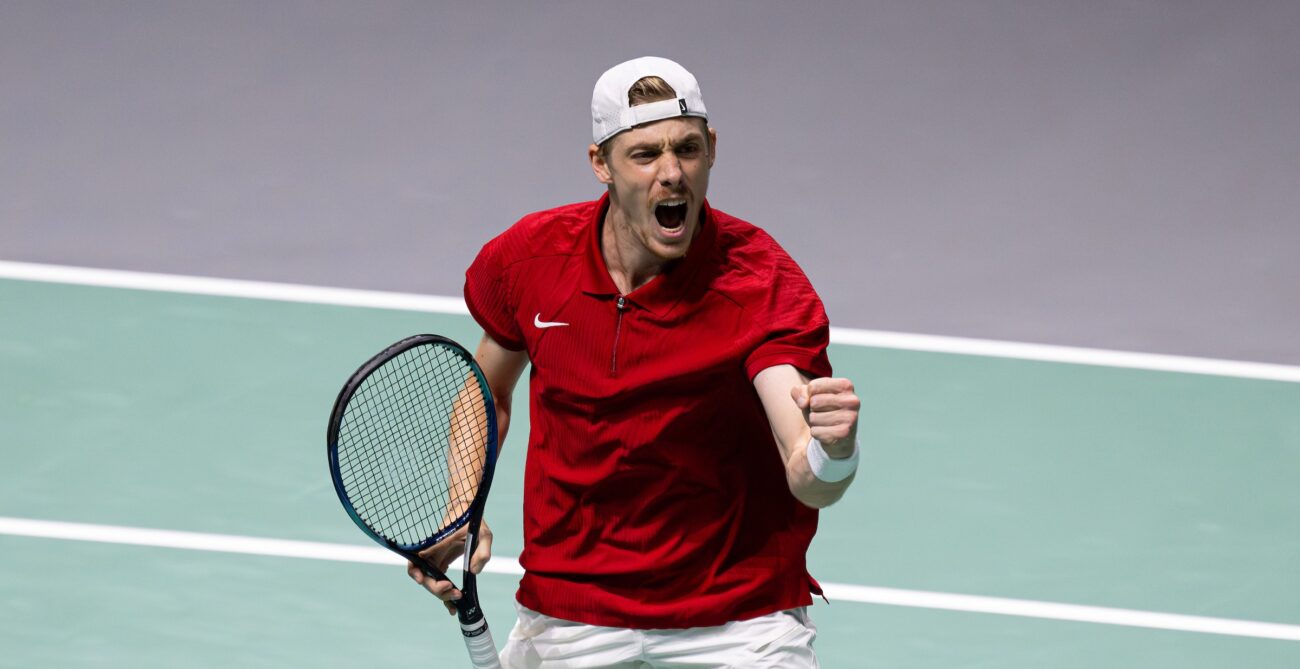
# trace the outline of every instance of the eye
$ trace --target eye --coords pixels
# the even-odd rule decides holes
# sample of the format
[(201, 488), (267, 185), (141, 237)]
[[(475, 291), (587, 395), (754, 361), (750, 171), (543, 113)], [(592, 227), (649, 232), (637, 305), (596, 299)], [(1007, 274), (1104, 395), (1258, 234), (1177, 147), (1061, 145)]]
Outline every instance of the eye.
[(697, 154), (700, 149), (699, 144), (691, 143), (682, 146), (677, 149), (677, 153), (680, 155), (686, 155), (688, 156)]

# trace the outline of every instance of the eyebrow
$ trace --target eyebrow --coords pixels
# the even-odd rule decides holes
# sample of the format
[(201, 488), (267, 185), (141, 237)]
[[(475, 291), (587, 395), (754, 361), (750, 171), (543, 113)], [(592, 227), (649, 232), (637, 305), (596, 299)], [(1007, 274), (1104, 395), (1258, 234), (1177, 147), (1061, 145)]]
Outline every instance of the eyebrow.
[[(671, 142), (671, 146), (680, 146), (692, 142), (704, 142), (703, 135), (697, 130), (693, 130), (678, 141)], [(658, 142), (643, 141), (628, 146), (625, 150), (628, 153), (644, 149), (659, 150), (662, 145)]]

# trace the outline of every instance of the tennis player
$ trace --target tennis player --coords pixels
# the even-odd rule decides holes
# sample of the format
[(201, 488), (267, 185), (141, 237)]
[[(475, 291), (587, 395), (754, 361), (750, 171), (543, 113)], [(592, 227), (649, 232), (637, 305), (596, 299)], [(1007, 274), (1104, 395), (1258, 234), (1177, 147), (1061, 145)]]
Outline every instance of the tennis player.
[[(531, 420), (524, 490), (524, 572), (517, 595), (518, 620), (501, 654), (505, 667), (816, 667), (814, 626), (805, 610), (822, 590), (805, 569), (805, 553), (815, 532), (819, 509), (839, 500), (856, 472), (859, 400), (850, 381), (833, 377), (827, 354), (829, 326), (821, 301), (796, 262), (763, 230), (712, 207), (705, 197), (718, 146), (696, 78), (674, 61), (648, 57), (621, 63), (599, 77), (592, 99), (593, 144), (588, 148), (591, 169), (606, 191), (601, 199), (528, 215), (486, 245), (466, 273), (465, 302), (485, 333), (475, 355), (493, 390), (503, 436), (510, 422), (512, 390), (529, 362)], [(444, 601), (460, 592), (411, 568), (410, 576)], [(430, 559), (445, 566), (464, 549), (454, 538), (430, 550)], [(490, 557), (491, 535), (485, 531), (470, 566), (477, 573)]]

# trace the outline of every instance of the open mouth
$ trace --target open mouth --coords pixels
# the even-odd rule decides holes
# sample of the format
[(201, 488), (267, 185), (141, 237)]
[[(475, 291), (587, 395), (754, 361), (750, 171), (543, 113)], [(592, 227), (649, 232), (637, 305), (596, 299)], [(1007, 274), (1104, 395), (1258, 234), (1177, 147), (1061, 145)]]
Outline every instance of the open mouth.
[(671, 200), (657, 204), (654, 211), (656, 219), (661, 227), (670, 232), (678, 230), (685, 224), (687, 213), (687, 205), (685, 200)]

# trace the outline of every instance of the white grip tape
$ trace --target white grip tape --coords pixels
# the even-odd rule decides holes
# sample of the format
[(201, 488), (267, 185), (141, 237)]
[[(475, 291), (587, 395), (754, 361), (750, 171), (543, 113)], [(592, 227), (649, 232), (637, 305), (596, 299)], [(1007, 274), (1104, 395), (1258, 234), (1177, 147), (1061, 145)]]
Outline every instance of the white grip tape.
[(487, 626), (486, 617), (475, 624), (468, 625), (461, 625), (464, 638), (472, 664), (475, 669), (501, 669), (498, 653), (490, 631)]
[(824, 450), (821, 444), (815, 438), (811, 438), (806, 450), (810, 468), (815, 477), (824, 482), (831, 483), (842, 481), (852, 475), (857, 469), (859, 458), (859, 449), (856, 440), (853, 452), (848, 458), (840, 459), (831, 458)]

